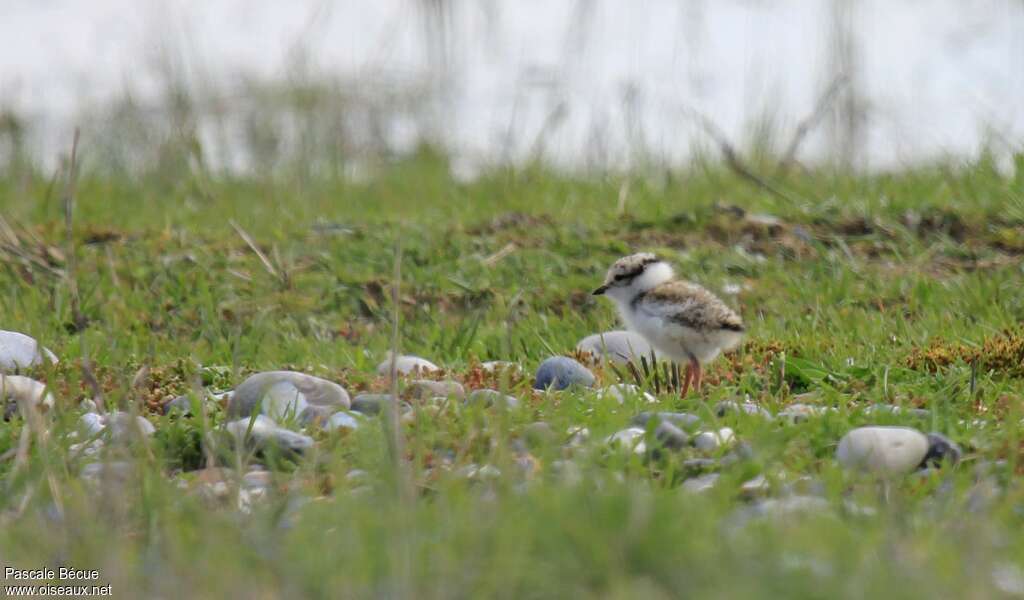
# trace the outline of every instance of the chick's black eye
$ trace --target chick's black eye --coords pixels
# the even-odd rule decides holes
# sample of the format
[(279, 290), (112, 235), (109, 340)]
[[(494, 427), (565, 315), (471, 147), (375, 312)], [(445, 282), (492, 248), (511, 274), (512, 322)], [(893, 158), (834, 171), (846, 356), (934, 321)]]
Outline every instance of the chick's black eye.
[(616, 281), (621, 281), (627, 278), (627, 275), (623, 274), (619, 274), (615, 276), (614, 276), (613, 280)]

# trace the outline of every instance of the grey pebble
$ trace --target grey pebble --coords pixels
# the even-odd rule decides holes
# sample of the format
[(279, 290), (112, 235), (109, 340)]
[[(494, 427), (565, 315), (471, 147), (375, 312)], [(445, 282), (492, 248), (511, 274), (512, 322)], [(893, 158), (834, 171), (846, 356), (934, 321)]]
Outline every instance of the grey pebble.
[[(440, 370), (438, 366), (431, 362), (423, 358), (412, 355), (398, 355), (395, 360), (395, 367), (397, 372), (401, 375), (407, 375), (417, 373), (423, 374), (436, 372)], [(376, 368), (378, 375), (384, 376), (389, 374), (391, 368), (392, 358), (392, 354), (389, 350), (385, 358)]]
[(740, 412), (745, 414), (759, 416), (768, 419), (772, 418), (771, 412), (757, 404), (750, 402), (724, 401), (719, 403), (715, 407), (715, 414), (720, 418), (731, 412)]
[(654, 430), (654, 437), (663, 447), (673, 450), (678, 450), (687, 446), (690, 440), (689, 436), (683, 431), (668, 421), (662, 420)]
[(343, 411), (339, 411), (330, 416), (323, 424), (323, 429), (327, 431), (347, 430), (352, 431), (357, 429), (361, 426), (360, 419), (362, 415), (358, 413), (352, 413)]
[(537, 371), (533, 387), (540, 390), (551, 389), (560, 390), (573, 386), (592, 387), (595, 381), (595, 377), (587, 368), (577, 361), (571, 358), (559, 356), (549, 358), (542, 362)]
[(52, 364), (59, 363), (55, 354), (48, 349), (42, 346), (36, 339), (19, 332), (0, 330), (0, 373), (12, 373), (43, 364), (44, 360)]
[(481, 403), (488, 407), (497, 405), (509, 409), (515, 409), (519, 407), (519, 400), (512, 396), (490, 389), (481, 389), (470, 392), (467, 398), (467, 402), (471, 404), (476, 403)]
[(721, 476), (717, 473), (709, 473), (688, 479), (684, 481), (681, 487), (682, 491), (692, 494), (698, 494), (706, 492), (714, 488)]
[(735, 441), (735, 434), (731, 428), (722, 428), (716, 431), (707, 431), (698, 433), (693, 439), (694, 446), (699, 450), (706, 452), (710, 452), (731, 444)]
[(228, 415), (232, 417), (248, 417), (259, 403), (262, 408), (262, 413), (274, 419), (279, 419), (288, 414), (300, 415), (307, 405), (345, 409), (350, 407), (350, 399), (346, 390), (336, 383), (317, 377), (293, 371), (271, 371), (254, 374), (241, 383), (232, 394), (228, 403)]
[(389, 394), (358, 394), (352, 401), (351, 406), (351, 410), (367, 415), (377, 415), (384, 411), (385, 407), (392, 401), (393, 397)]
[[(311, 437), (282, 428), (272, 419), (264, 415), (257, 415), (253, 421), (251, 432), (249, 428), (251, 419), (247, 417), (227, 423), (224, 428), (239, 442), (245, 438), (250, 441), (259, 449), (275, 446), (281, 449), (299, 453), (303, 452), (313, 447), (314, 442)], [(250, 436), (245, 437), (248, 430)]]
[(409, 382), (406, 386), (405, 392), (409, 397), (419, 399), (427, 399), (436, 397), (461, 399), (465, 398), (466, 393), (462, 385), (456, 381), (448, 380), (443, 381), (423, 380), (414, 380)]

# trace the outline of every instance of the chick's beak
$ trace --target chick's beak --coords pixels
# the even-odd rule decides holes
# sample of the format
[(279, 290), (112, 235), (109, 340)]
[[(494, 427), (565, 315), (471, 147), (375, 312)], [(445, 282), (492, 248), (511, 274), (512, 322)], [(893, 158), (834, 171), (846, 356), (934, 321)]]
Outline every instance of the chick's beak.
[(591, 294), (597, 296), (604, 295), (607, 290), (610, 287), (606, 284), (604, 284), (597, 288)]

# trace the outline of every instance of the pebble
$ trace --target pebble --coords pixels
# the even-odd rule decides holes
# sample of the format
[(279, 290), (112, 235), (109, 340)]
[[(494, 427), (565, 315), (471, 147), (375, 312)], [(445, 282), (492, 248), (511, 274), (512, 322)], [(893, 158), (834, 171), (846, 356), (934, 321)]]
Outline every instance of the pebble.
[(554, 431), (549, 423), (542, 421), (537, 421), (527, 425), (522, 428), (522, 435), (528, 444), (535, 446), (545, 444), (552, 441), (555, 436)]
[(639, 362), (641, 355), (649, 361), (652, 349), (649, 343), (641, 336), (634, 332), (622, 330), (615, 330), (591, 335), (586, 337), (577, 344), (576, 350), (589, 353), (596, 358), (609, 360), (617, 364), (624, 364), (630, 361)]
[(646, 445), (644, 441), (645, 430), (637, 427), (631, 427), (615, 433), (606, 438), (605, 443), (613, 447), (627, 449), (639, 454), (644, 454), (646, 451)]
[(443, 381), (423, 380), (413, 380), (408, 383), (406, 387), (406, 392), (409, 397), (417, 399), (427, 399), (435, 397), (465, 399), (466, 393), (462, 385), (456, 381), (448, 380)]
[(743, 483), (739, 489), (740, 493), (745, 497), (750, 498), (767, 495), (770, 489), (770, 485), (766, 477), (762, 474), (754, 478)]
[(0, 399), (4, 406), (4, 419), (10, 419), (19, 412), (19, 403), (31, 404), (42, 412), (48, 412), (54, 405), (54, 397), (47, 389), (45, 384), (25, 376), (0, 374)]
[(333, 414), (338, 410), (334, 407), (327, 407), (323, 406), (307, 405), (299, 415), (299, 423), (305, 427), (314, 424), (318, 422), (323, 423)]
[(673, 450), (678, 450), (687, 446), (690, 440), (688, 435), (669, 421), (661, 421), (655, 429), (654, 434), (655, 439), (664, 447)]
[(745, 414), (759, 416), (768, 419), (772, 418), (771, 413), (763, 407), (757, 404), (750, 402), (723, 401), (717, 404), (715, 408), (715, 413), (719, 418), (723, 417), (730, 412), (741, 412)]
[(351, 431), (360, 428), (360, 420), (357, 416), (361, 417), (360, 413), (351, 413), (343, 411), (339, 411), (330, 416), (323, 425), (323, 429), (327, 431), (347, 430)]
[[(441, 370), (437, 365), (423, 358), (412, 355), (398, 355), (395, 361), (395, 367), (399, 375), (407, 375), (416, 373), (423, 374), (432, 373)], [(389, 350), (386, 355), (384, 360), (378, 365), (376, 370), (378, 375), (382, 376), (386, 376), (390, 373), (392, 354)]]
[(39, 365), (44, 362), (44, 358), (52, 364), (59, 363), (56, 355), (48, 349), (40, 345), (38, 341), (27, 335), (12, 331), (0, 330), (0, 373), (9, 372), (15, 372)]
[(552, 388), (556, 390), (562, 390), (572, 386), (591, 387), (595, 381), (595, 377), (587, 368), (577, 361), (571, 358), (560, 356), (555, 356), (547, 359), (539, 365), (533, 387), (540, 390)]
[(699, 450), (709, 452), (728, 445), (735, 441), (735, 435), (732, 429), (727, 427), (714, 431), (707, 431), (699, 433), (694, 437), (693, 442), (694, 446)]
[(905, 427), (870, 426), (858, 428), (849, 432), (840, 440), (836, 455), (838, 462), (846, 468), (868, 472), (883, 476), (894, 476), (908, 473), (919, 467), (929, 452), (930, 442), (926, 435), (914, 429)]
[(682, 428), (687, 428), (694, 427), (702, 421), (699, 416), (688, 413), (674, 412), (641, 412), (631, 420), (631, 424), (640, 427), (646, 427), (648, 421), (654, 418), (660, 421), (666, 421)]
[[(261, 449), (270, 446), (275, 446), (282, 449), (300, 453), (311, 448), (314, 444), (313, 438), (279, 427), (274, 420), (264, 415), (257, 415), (252, 424), (252, 428), (249, 434), (249, 438), (256, 447)], [(246, 436), (246, 432), (249, 431), (250, 416), (227, 423), (224, 428), (238, 440)]]
[(568, 446), (572, 447), (581, 446), (589, 440), (591, 433), (588, 428), (581, 426), (570, 426), (566, 432), (569, 436), (567, 443)]
[(708, 473), (688, 479), (681, 486), (682, 491), (693, 494), (698, 494), (706, 492), (712, 489), (721, 477), (718, 473)]
[(682, 464), (683, 468), (692, 471), (704, 471), (714, 469), (718, 464), (715, 460), (708, 458), (693, 458), (684, 460)]
[(467, 402), (471, 404), (474, 403), (482, 403), (488, 407), (496, 405), (501, 406), (507, 409), (515, 409), (519, 407), (519, 399), (492, 389), (475, 390), (468, 395)]
[(84, 413), (79, 419), (79, 428), (84, 435), (91, 438), (106, 433), (114, 443), (128, 443), (137, 434), (147, 437), (155, 434), (155, 427), (146, 419), (139, 415), (133, 416), (127, 412), (118, 411), (104, 415), (93, 413)]
[[(170, 414), (173, 412), (178, 412), (185, 416), (191, 416), (193, 407), (192, 402), (192, 396), (189, 394), (184, 394), (176, 397), (163, 405), (163, 410), (164, 414)], [(208, 414), (215, 410), (217, 397), (204, 389), (206, 406)]]
[(389, 394), (358, 394), (352, 401), (351, 406), (351, 410), (367, 415), (377, 415), (383, 412), (386, 406), (392, 401), (393, 397)]
[(657, 398), (651, 394), (632, 384), (616, 384), (603, 388), (597, 392), (597, 396), (602, 399), (607, 398), (611, 398), (615, 400), (620, 404), (624, 404), (627, 399), (637, 398), (641, 398), (648, 403), (657, 403)]
[(120, 411), (116, 411), (105, 415), (106, 426), (110, 434), (111, 440), (115, 442), (128, 441), (136, 434), (140, 434), (145, 437), (152, 436), (155, 432), (155, 426), (143, 417), (139, 415), (132, 415), (126, 412)]
[(252, 375), (240, 384), (231, 396), (228, 403), (228, 415), (232, 417), (248, 417), (261, 401), (262, 413), (273, 419), (280, 420), (289, 415), (299, 416), (307, 406), (335, 407), (339, 409), (348, 409), (351, 403), (347, 391), (336, 383), (302, 373), (290, 371), (269, 371)]

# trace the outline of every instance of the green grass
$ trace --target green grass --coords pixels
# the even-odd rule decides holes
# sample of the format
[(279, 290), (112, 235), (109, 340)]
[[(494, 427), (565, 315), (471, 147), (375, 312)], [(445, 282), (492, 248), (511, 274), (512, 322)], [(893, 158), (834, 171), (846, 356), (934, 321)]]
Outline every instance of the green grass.
[[(134, 178), (85, 173), (76, 193), (74, 248), (84, 328), (75, 327), (69, 281), (55, 274), (67, 267), (60, 185), (24, 172), (0, 179), (0, 212), (18, 238), (0, 245), (0, 327), (35, 335), (63, 359), (58, 367), (33, 372), (59, 395), (46, 446), (34, 442), (26, 465), (16, 467), (12, 452), (2, 464), (0, 557), (21, 568), (61, 565), (98, 569), (117, 597), (685, 597), (998, 597), (992, 573), (1024, 564), (1024, 495), (1019, 485), (1022, 356), (1013, 347), (1024, 311), (1020, 286), (1024, 248), (1024, 168), (1009, 178), (986, 164), (939, 166), (871, 177), (819, 172), (784, 179), (789, 200), (766, 194), (722, 169), (571, 178), (536, 167), (492, 172), (468, 186), (450, 180), (443, 158), (425, 153), (383, 168), (369, 183), (287, 176)], [(659, 409), (691, 411), (736, 430), (754, 457), (722, 468), (718, 486), (702, 496), (680, 491), (690, 452), (651, 459), (607, 450), (599, 441), (648, 407), (602, 400), (587, 392), (532, 396), (528, 376), (512, 385), (526, 407), (509, 413), (452, 405), (437, 415), (424, 410), (403, 428), (417, 493), (411, 508), (396, 501), (384, 437), (373, 419), (351, 435), (316, 434), (317, 449), (305, 458), (236, 456), (220, 446), (217, 466), (232, 468), (238, 458), (274, 467), (275, 491), (244, 515), (230, 501), (211, 502), (196, 491), (202, 458), (202, 420), (147, 414), (158, 430), (149, 444), (109, 449), (135, 466), (127, 479), (91, 487), (76, 474), (88, 460), (67, 451), (86, 389), (80, 364), (88, 358), (109, 402), (149, 411), (201, 378), (218, 390), (237, 384), (250, 372), (288, 367), (331, 378), (353, 391), (385, 387), (373, 370), (390, 346), (392, 273), (398, 242), (402, 251), (400, 350), (429, 358), (464, 380), (478, 360), (518, 361), (529, 375), (551, 353), (569, 353), (586, 334), (619, 327), (610, 303), (588, 295), (613, 259), (632, 251), (657, 251), (677, 265), (679, 273), (720, 292), (727, 283), (744, 287), (728, 299), (743, 315), (751, 332), (744, 348), (710, 366), (710, 385), (703, 396), (659, 396)], [(903, 424), (945, 433), (966, 449), (964, 463), (893, 483), (886, 499), (875, 484), (843, 474), (832, 458), (839, 438), (852, 427), (868, 423)], [(740, 484), (760, 474), (768, 476), (773, 494), (805, 474), (822, 483), (831, 512), (742, 521)], [(711, 406), (746, 395), (775, 412), (805, 393), (837, 411), (790, 426), (738, 415), (715, 418)], [(529, 476), (516, 464), (515, 441), (537, 420), (549, 422), (556, 436), (526, 442), (538, 468)], [(881, 401), (930, 408), (931, 418), (863, 414), (862, 407)], [(975, 468), (1000, 459), (990, 471), (1001, 492), (988, 503), (979, 502)], [(470, 463), (495, 465), (503, 475), (492, 481), (469, 482), (456, 471)], [(975, 395), (970, 392), (971, 364), (940, 349), (980, 347)], [(23, 422), (0, 423), (0, 454), (17, 447)], [(575, 425), (590, 428), (591, 441), (570, 451), (562, 432)], [(729, 206), (780, 218), (776, 227), (750, 223)], [(272, 274), (229, 223), (249, 233), (272, 264)], [(579, 466), (581, 482), (566, 483), (555, 466), (567, 459)], [(130, 383), (142, 364), (151, 367), (149, 382), (133, 390)], [(352, 468), (367, 471), (365, 482), (347, 480)], [(611, 370), (597, 370), (604, 384), (617, 381)]]

